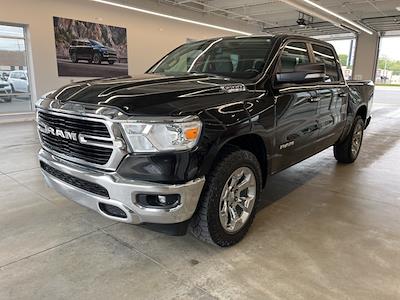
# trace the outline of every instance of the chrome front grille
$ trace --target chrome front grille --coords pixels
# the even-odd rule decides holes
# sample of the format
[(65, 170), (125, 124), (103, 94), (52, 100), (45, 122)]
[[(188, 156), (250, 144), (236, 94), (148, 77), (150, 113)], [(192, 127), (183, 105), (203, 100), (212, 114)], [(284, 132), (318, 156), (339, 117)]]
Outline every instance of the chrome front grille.
[(122, 139), (116, 138), (112, 129), (113, 123), (102, 119), (92, 118), (81, 116), (71, 115), (55, 112), (43, 110), (39, 110), (37, 116), (39, 136), (44, 149), (60, 157), (74, 162), (107, 169), (115, 169), (125, 154)]

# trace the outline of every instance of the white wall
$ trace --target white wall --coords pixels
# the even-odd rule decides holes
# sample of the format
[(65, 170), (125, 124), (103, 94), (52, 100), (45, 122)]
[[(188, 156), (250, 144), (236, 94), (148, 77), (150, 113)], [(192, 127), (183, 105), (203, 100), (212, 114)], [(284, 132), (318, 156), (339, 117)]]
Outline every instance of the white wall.
[[(50, 90), (54, 89), (75, 80), (82, 80), (82, 78), (58, 77), (57, 71), (56, 54), (54, 41), (53, 16), (75, 19), (127, 28), (128, 39), (128, 51), (129, 71), (131, 75), (142, 73), (166, 53), (185, 42), (187, 38), (199, 39), (232, 34), (228, 32), (190, 24), (158, 17), (97, 3), (87, 0), (14, 0), (10, 1), (1, 1), (0, 22), (23, 24), (27, 26), (31, 55), (31, 70), (33, 74), (32, 82), (33, 86), (32, 91), (35, 98)], [(149, 1), (142, 1), (145, 8), (150, 4), (159, 9), (172, 10), (168, 7), (157, 6)], [(199, 21), (206, 22), (211, 19), (214, 24), (224, 26), (227, 24), (217, 24), (215, 19), (204, 17)], [(255, 30), (253, 28), (245, 27), (235, 28), (245, 31)], [(174, 12), (182, 14), (179, 9)], [(136, 6), (141, 4), (136, 1)]]

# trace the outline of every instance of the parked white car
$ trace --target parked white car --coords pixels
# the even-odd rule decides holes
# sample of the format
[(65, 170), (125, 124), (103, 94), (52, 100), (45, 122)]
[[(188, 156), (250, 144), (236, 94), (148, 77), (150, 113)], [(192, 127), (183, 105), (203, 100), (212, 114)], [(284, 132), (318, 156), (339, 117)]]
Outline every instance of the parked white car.
[(11, 87), (9, 83), (1, 79), (0, 80), (0, 102), (11, 102), (12, 98), (11, 93)]
[(27, 72), (22, 70), (18, 70), (16, 71), (11, 71), (9, 75), (8, 81), (11, 86), (13, 94), (14, 93), (28, 93), (29, 91), (29, 83), (28, 79)]

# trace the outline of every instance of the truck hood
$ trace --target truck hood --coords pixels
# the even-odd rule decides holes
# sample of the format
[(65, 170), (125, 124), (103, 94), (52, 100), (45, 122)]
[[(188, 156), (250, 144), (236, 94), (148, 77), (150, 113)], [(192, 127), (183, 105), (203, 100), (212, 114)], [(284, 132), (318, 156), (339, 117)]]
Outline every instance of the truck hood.
[(223, 105), (229, 103), (240, 101), (257, 96), (254, 92), (248, 91), (243, 83), (237, 80), (215, 76), (194, 74), (189, 74), (170, 76), (155, 74), (146, 74), (141, 76), (91, 80), (71, 84), (63, 87), (47, 96), (47, 99), (53, 99), (63, 103), (79, 103), (85, 106), (113, 107), (129, 115), (146, 115), (150, 116), (196, 114), (206, 109)]

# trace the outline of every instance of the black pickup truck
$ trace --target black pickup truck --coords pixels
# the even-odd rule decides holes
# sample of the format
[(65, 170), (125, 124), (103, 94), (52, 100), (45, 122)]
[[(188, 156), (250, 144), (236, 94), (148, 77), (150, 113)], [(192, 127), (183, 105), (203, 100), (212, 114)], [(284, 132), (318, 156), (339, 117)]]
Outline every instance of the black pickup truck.
[(81, 60), (85, 60), (89, 63), (100, 64), (104, 61), (106, 61), (111, 65), (115, 63), (118, 59), (116, 50), (110, 47), (105, 46), (99, 42), (94, 40), (81, 39), (77, 39), (72, 41), (70, 46), (69, 51), (70, 58), (73, 63), (77, 63)]
[(71, 84), (44, 96), (37, 102), (37, 124), (42, 147), (38, 157), (47, 184), (67, 197), (111, 219), (132, 224), (143, 224), (171, 234), (185, 234), (188, 228), (197, 238), (223, 246), (231, 246), (243, 238), (253, 221), (262, 190), (268, 177), (333, 145), (334, 157), (341, 163), (353, 163), (360, 152), (364, 129), (369, 125), (374, 85), (368, 81), (345, 82), (337, 55), (330, 44), (314, 39), (296, 36), (279, 35), (275, 36), (229, 37), (194, 42), (182, 45), (161, 59), (142, 76), (92, 80)]

